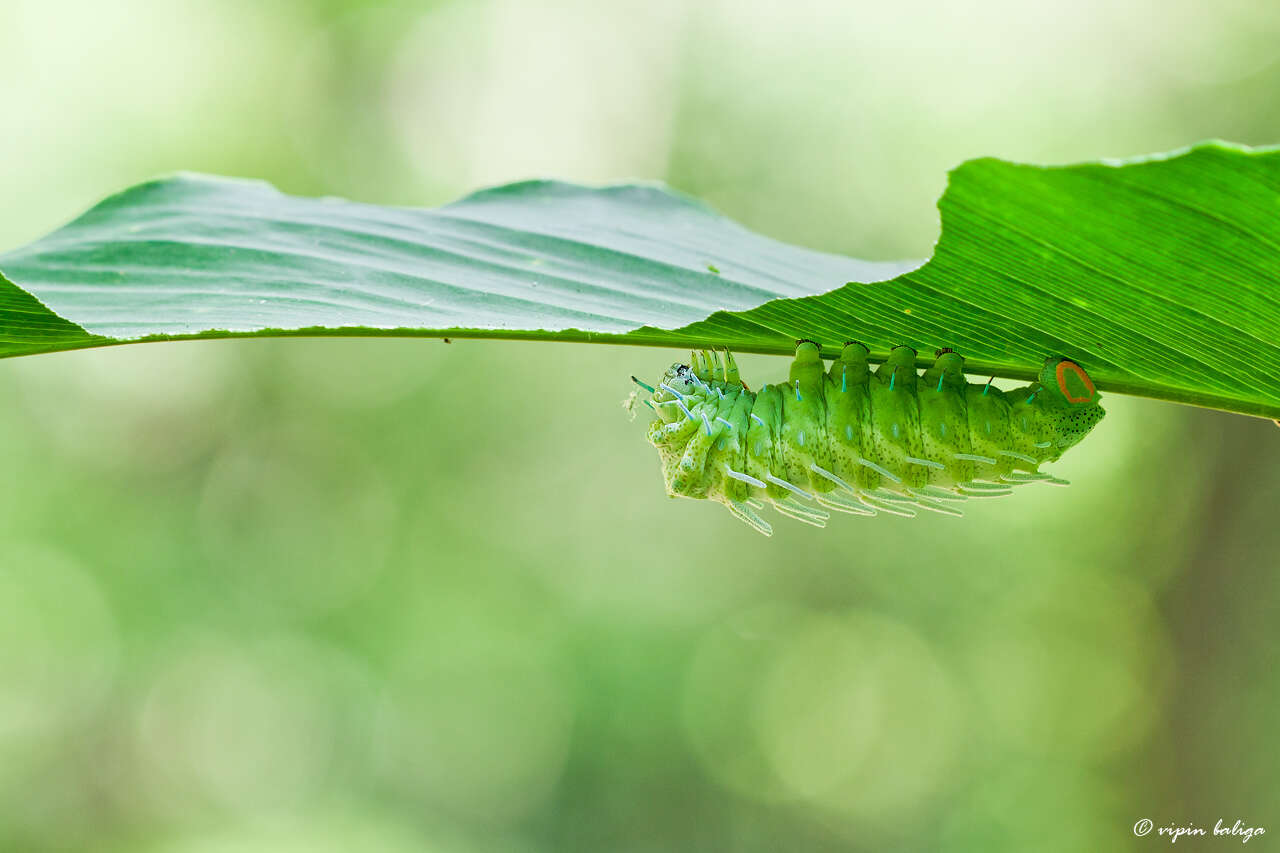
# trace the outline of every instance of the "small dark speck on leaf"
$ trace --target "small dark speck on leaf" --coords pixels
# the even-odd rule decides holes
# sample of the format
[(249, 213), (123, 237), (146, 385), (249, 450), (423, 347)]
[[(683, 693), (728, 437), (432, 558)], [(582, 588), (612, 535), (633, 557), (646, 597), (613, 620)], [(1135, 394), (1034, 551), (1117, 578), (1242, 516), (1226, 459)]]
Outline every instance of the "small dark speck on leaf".
[(442, 339), (444, 344), (451, 344), (451, 342), (450, 338), (446, 337)]

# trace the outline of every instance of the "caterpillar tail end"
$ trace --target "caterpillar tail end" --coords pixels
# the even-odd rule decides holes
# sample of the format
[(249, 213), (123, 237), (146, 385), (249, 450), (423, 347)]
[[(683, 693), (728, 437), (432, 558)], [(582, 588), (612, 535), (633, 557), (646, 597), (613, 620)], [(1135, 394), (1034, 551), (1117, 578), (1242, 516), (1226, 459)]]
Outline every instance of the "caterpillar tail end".
[(1106, 413), (1100, 404), (1100, 396), (1092, 380), (1081, 366), (1068, 358), (1052, 357), (1046, 360), (1039, 376), (1039, 381), (1030, 387), (1034, 390), (1025, 405), (1035, 407), (1038, 413), (1050, 424), (1053, 455), (1045, 461), (1057, 460), (1063, 452), (1077, 444), (1104, 418)]

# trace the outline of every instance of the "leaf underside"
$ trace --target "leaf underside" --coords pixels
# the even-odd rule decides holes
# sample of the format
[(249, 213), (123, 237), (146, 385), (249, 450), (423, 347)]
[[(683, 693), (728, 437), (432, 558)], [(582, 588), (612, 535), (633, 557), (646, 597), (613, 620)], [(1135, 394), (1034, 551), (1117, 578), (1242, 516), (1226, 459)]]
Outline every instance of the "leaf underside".
[(957, 167), (939, 204), (943, 229), (928, 262), (872, 263), (787, 245), (750, 232), (691, 199), (650, 184), (590, 188), (545, 180), (489, 189), (437, 209), (408, 209), (287, 196), (260, 182), (187, 175), (144, 183), (109, 198), (53, 234), (0, 257), (0, 357), (140, 341), (263, 335), (378, 335), (556, 340), (685, 347), (725, 347), (744, 352), (789, 354), (797, 338), (814, 339), (830, 357), (846, 339), (863, 341), (881, 361), (895, 344), (916, 347), (922, 366), (940, 346), (961, 352), (974, 373), (1030, 380), (1046, 356), (1063, 355), (1084, 364), (1101, 389), (1275, 418), (1280, 414), (1280, 151), (1208, 143), (1176, 154), (1133, 161), (1045, 168), (982, 158)]

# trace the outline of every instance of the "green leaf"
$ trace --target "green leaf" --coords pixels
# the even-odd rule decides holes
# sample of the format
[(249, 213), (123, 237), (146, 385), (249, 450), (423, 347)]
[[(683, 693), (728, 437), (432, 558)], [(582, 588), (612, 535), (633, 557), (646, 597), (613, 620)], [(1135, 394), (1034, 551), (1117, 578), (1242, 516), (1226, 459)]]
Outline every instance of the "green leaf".
[(797, 337), (816, 339), (830, 355), (847, 339), (861, 340), (880, 358), (902, 342), (920, 349), (922, 366), (939, 346), (957, 349), (974, 373), (1031, 379), (1046, 355), (1066, 355), (1087, 367), (1100, 389), (1280, 418), (1280, 149), (1253, 150), (1213, 142), (1180, 153), (1136, 161), (1048, 168), (983, 159), (956, 168), (941, 202), (942, 236), (929, 262), (871, 263), (786, 245), (752, 233), (699, 204), (655, 185), (593, 189), (555, 182), (524, 182), (481, 192), (439, 209), (419, 210), (285, 196), (264, 183), (187, 175), (149, 182), (113, 196), (65, 227), (28, 246), (0, 256), (0, 309), (0, 355), (15, 355), (141, 340), (259, 335), (407, 335), (564, 340), (688, 347), (724, 346), (750, 352), (789, 354)]

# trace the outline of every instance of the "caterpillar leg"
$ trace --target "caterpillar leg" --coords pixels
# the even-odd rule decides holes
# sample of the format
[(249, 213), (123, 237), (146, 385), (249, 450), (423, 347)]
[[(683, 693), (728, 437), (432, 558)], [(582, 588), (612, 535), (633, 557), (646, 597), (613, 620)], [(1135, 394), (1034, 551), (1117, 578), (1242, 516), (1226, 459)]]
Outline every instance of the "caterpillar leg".
[(711, 384), (720, 383), (735, 389), (743, 386), (740, 378), (739, 369), (732, 353), (726, 347), (723, 351), (723, 363), (720, 350), (711, 350), (691, 351), (689, 369), (704, 390)]
[(921, 387), (925, 389), (932, 389), (935, 393), (943, 391), (948, 387), (958, 390), (964, 390), (967, 384), (963, 370), (964, 358), (947, 347), (937, 351), (934, 364), (924, 372), (921, 378)]
[(690, 366), (696, 377), (704, 382), (708, 382), (714, 380), (714, 375), (711, 362), (710, 355), (707, 351), (690, 351)]
[(914, 394), (917, 383), (915, 364), (917, 353), (915, 349), (906, 345), (899, 345), (892, 348), (887, 359), (874, 373), (881, 379), (891, 392), (905, 388)]
[(724, 351), (724, 379), (725, 383), (733, 386), (740, 385), (741, 381), (738, 367), (732, 353), (726, 348)]
[(929, 484), (932, 470), (928, 463), (942, 460), (932, 459), (926, 454), (921, 427), (921, 408), (918, 401), (920, 395), (918, 377), (915, 369), (916, 351), (908, 346), (903, 345), (892, 348), (885, 362), (875, 371), (869, 384), (872, 426), (866, 457), (892, 473), (897, 485), (909, 488), (921, 488)]
[(795, 355), (790, 368), (789, 383), (794, 391), (794, 402), (802, 402), (807, 398), (815, 404), (822, 399), (821, 390), (824, 365), (820, 353), (820, 346), (815, 342), (801, 339), (797, 344)]
[(864, 344), (854, 341), (844, 343), (839, 357), (833, 360), (829, 373), (834, 387), (839, 385), (839, 394), (848, 394), (852, 388), (865, 387), (869, 370), (868, 359), (870, 351)]
[(780, 445), (782, 466), (787, 479), (812, 495), (833, 491), (837, 486), (817, 471), (831, 471), (831, 447), (827, 439), (827, 422), (828, 406), (824, 387), (827, 382), (819, 345), (812, 341), (802, 340), (797, 342), (795, 357), (790, 367), (788, 386), (782, 394), (783, 414)]

